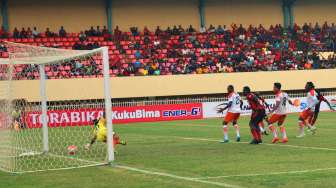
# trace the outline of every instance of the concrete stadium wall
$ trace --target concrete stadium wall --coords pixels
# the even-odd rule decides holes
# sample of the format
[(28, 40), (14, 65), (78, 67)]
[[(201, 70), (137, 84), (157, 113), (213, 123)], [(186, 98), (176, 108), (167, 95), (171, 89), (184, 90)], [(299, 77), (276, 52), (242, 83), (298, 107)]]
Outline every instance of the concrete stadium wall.
[(44, 31), (48, 27), (53, 31), (57, 31), (63, 25), (68, 32), (78, 32), (82, 30), (87, 29), (91, 26), (106, 25), (105, 0), (56, 0), (58, 1), (50, 0), (9, 0), (8, 9), (10, 30), (12, 30), (17, 26), (20, 30), (22, 26), (23, 27), (29, 27), (36, 26), (40, 31)]
[[(248, 85), (255, 91), (271, 91), (274, 82), (282, 82), (284, 90), (292, 90), (303, 89), (306, 82), (311, 81), (315, 82), (317, 88), (336, 88), (336, 69), (330, 69), (328, 70), (290, 71), (268, 72), (239, 73), (221, 74), (191, 75), (161, 76), (139, 77), (121, 77), (111, 78), (111, 86), (112, 98), (130, 98), (139, 97), (162, 96), (192, 95), (203, 94), (213, 94), (226, 93), (226, 89), (229, 84), (233, 84), (237, 91), (241, 91), (243, 86)], [(48, 100), (52, 101), (67, 100), (94, 99), (103, 99), (103, 80), (99, 78), (93, 79), (79, 79), (47, 80), (47, 90)], [(24, 98), (30, 101), (39, 101), (39, 80), (32, 81), (13, 81), (13, 98)], [(0, 82), (0, 88), (4, 88), (4, 82)], [(0, 99), (2, 94), (6, 94), (0, 91)]]
[(165, 29), (169, 26), (177, 25), (181, 25), (185, 28), (191, 24), (197, 29), (199, 29), (199, 24), (198, 5), (197, 1), (193, 0), (166, 0), (162, 1), (154, 0), (113, 0), (112, 18), (112, 22), (114, 26), (118, 25), (123, 31), (128, 31), (131, 26), (138, 26), (141, 31), (146, 25), (150, 29), (154, 30), (158, 25)]
[[(105, 0), (62, 0), (54, 1), (32, 0), (9, 0), (8, 9), (10, 30), (16, 28), (37, 26), (39, 30), (43, 30), (47, 27), (56, 32), (62, 24), (66, 30), (70, 32), (78, 32), (91, 26), (102, 25), (106, 25), (106, 21)], [(167, 0), (163, 1), (153, 0), (113, 0), (112, 19), (113, 26), (117, 25), (123, 30), (127, 30), (132, 26), (138, 26), (141, 31), (145, 25), (152, 29), (159, 25), (163, 28), (180, 24), (186, 27), (191, 24), (197, 29), (199, 29), (198, 1), (192, 0)], [(233, 23), (242, 24), (246, 26), (250, 24), (256, 25), (261, 24), (268, 26), (272, 24), (283, 24), (282, 3), (280, 0), (206, 0), (205, 15), (206, 25), (212, 24), (216, 26), (224, 24), (228, 26)], [(326, 21), (330, 22), (335, 22), (336, 18), (334, 11), (336, 8), (336, 0), (297, 0), (294, 6), (294, 16), (295, 22), (301, 25), (306, 22), (317, 22), (322, 23)], [(2, 19), (0, 19), (0, 24), (2, 24)]]
[(336, 1), (334, 0), (317, 0), (319, 1), (313, 0), (297, 0), (295, 4), (294, 5), (294, 19), (297, 24), (302, 25), (306, 22), (308, 23), (310, 22), (314, 24), (317, 22), (321, 24), (325, 22), (326, 21), (330, 23), (336, 22), (336, 12), (335, 14), (336, 6)]
[(262, 24), (268, 27), (269, 25), (273, 24), (283, 24), (282, 4), (280, 0), (219, 0), (207, 0), (205, 13), (206, 25), (212, 24), (216, 26), (225, 24), (225, 25), (229, 26), (233, 23), (240, 24), (247, 26), (251, 24), (256, 26)]

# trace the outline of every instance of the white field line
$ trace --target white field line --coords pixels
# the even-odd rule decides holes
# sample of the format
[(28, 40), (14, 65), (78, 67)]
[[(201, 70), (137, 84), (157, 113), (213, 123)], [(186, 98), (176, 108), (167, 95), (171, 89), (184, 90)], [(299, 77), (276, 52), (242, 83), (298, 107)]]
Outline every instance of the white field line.
[(151, 171), (137, 168), (126, 166), (121, 165), (117, 165), (114, 167), (121, 169), (123, 169), (140, 173), (145, 174), (159, 176), (167, 177), (175, 179), (183, 180), (193, 182), (206, 184), (210, 185), (214, 185), (219, 187), (236, 188), (243, 188), (240, 186), (224, 183), (216, 182), (204, 180), (187, 177), (180, 176), (172, 174), (159, 172)]
[[(278, 147), (284, 147), (297, 148), (306, 149), (319, 150), (332, 151), (336, 151), (336, 149), (334, 148), (316, 147), (300, 146), (296, 145), (280, 144), (273, 144), (263, 143), (260, 145), (264, 145)], [(216, 142), (220, 142), (220, 140), (213, 139), (207, 138), (203, 138), (185, 137), (175, 137), (178, 138), (186, 140), (196, 140), (201, 141)], [(249, 142), (232, 142), (230, 143), (239, 144), (246, 144)]]
[[(95, 163), (100, 164), (102, 163), (98, 162), (82, 159), (69, 157), (68, 156), (64, 156), (50, 153), (47, 153), (47, 155), (55, 157), (63, 158), (72, 160), (76, 160), (89, 163)], [(0, 148), (3, 147), (1, 148), (6, 148), (19, 150), (24, 151), (33, 151), (31, 150), (26, 149), (22, 148), (18, 148), (9, 146), (0, 146)], [(38, 152), (41, 154), (44, 154), (40, 152)], [(37, 151), (36, 153), (38, 153)], [(17, 157), (16, 155), (15, 157)]]
[(2, 171), (8, 173), (13, 173), (13, 172), (7, 169), (0, 167), (0, 171)]
[[(222, 127), (221, 123), (220, 125), (219, 123), (218, 126), (210, 126), (206, 124), (182, 124), (170, 123), (165, 125), (170, 126), (174, 126), (191, 127), (196, 127), (213, 128), (217, 128), (221, 129)], [(326, 128), (320, 125), (317, 125), (317, 127), (316, 131), (320, 130), (318, 129), (325, 130), (330, 130), (335, 131), (336, 129), (330, 128)], [(284, 125), (286, 126), (286, 130), (298, 130), (298, 125), (290, 126), (292, 125), (288, 126)], [(240, 126), (240, 129), (251, 129), (247, 126)], [(266, 123), (265, 124), (265, 128), (268, 132), (269, 130)], [(232, 125), (231, 127), (233, 128)], [(278, 127), (277, 125), (276, 127)]]
[(10, 172), (16, 174), (31, 173), (41, 172), (52, 171), (56, 171), (67, 170), (76, 169), (88, 167), (94, 167), (99, 166), (106, 165), (106, 163), (102, 164), (104, 163), (100, 164), (94, 164), (82, 166), (74, 167), (68, 167), (62, 168), (50, 169), (38, 170), (26, 171), (14, 172)]
[[(107, 165), (109, 163), (105, 162), (98, 162), (82, 159), (77, 158), (73, 158), (66, 156), (59, 155), (50, 153), (45, 154), (50, 156), (62, 158), (75, 161), (74, 160), (83, 162), (87, 163), (91, 163), (92, 164), (83, 165), (75, 167), (68, 167), (52, 169), (35, 170), (29, 171), (11, 172), (2, 168), (0, 168), (0, 170), (7, 172), (18, 174), (27, 173), (31, 173), (49, 171), (53, 171), (66, 170), (82, 168), (86, 167), (90, 167)], [(0, 146), (0, 148), (6, 148), (19, 150), (24, 151), (32, 151), (23, 148), (19, 148), (8, 146)], [(16, 157), (18, 156), (13, 156)]]
[[(92, 163), (92, 165), (106, 165), (109, 163), (105, 162), (99, 162), (88, 160), (76, 158), (73, 158), (66, 156), (59, 155), (55, 154), (49, 153), (46, 155), (54, 156), (52, 157), (57, 157), (71, 160), (75, 160), (87, 163)], [(86, 165), (82, 165), (84, 166), (79, 166), (82, 167), (86, 167)]]
[(336, 170), (336, 167), (331, 167), (333, 168), (322, 168), (316, 169), (304, 170), (292, 171), (274, 172), (264, 173), (246, 174), (233, 175), (221, 176), (206, 177), (194, 178), (198, 180), (209, 179), (218, 179), (223, 178), (240, 177), (245, 177), (262, 176), (274, 175), (291, 174), (299, 174), (315, 172), (324, 171), (329, 171)]

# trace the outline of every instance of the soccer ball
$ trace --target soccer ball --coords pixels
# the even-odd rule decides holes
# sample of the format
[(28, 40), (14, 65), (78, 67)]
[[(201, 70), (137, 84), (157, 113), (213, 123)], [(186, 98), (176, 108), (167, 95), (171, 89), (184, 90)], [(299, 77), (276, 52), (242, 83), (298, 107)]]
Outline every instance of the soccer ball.
[(71, 146), (68, 146), (67, 150), (68, 148), (68, 154), (71, 155), (75, 155), (78, 148), (76, 147), (78, 146), (73, 145), (69, 145)]
[(295, 99), (293, 102), (295, 107), (299, 107), (301, 103), (300, 99)]

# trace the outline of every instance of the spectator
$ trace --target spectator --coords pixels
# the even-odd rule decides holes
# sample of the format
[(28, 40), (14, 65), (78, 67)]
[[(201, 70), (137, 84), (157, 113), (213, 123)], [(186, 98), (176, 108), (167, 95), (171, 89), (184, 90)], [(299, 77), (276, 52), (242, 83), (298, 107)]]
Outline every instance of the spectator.
[(72, 48), (74, 50), (82, 50), (81, 45), (77, 42), (76, 41)]
[(66, 37), (67, 34), (63, 26), (62, 25), (59, 31), (59, 36), (62, 37)]
[(97, 26), (96, 29), (96, 36), (102, 36), (102, 33), (100, 29), (100, 26)]
[(53, 33), (51, 32), (49, 28), (46, 28), (45, 35), (47, 37), (53, 37)]
[(155, 31), (155, 35), (157, 36), (160, 36), (162, 32), (162, 31), (158, 25)]
[(138, 36), (139, 34), (138, 28), (136, 27), (131, 27), (130, 30), (133, 36)]
[(151, 41), (148, 35), (145, 35), (143, 40), (145, 45), (148, 45)]
[(34, 27), (32, 33), (33, 38), (38, 38), (40, 35), (40, 33), (38, 32), (36, 27)]
[(185, 33), (185, 32), (184, 28), (180, 25), (178, 26), (178, 30), (180, 34), (180, 35)]
[(170, 35), (174, 34), (173, 33), (170, 27), (168, 26), (165, 32), (166, 34)]
[(27, 33), (25, 29), (26, 28), (22, 28), (19, 35), (20, 35), (20, 38), (27, 38)]
[(84, 44), (84, 49), (87, 50), (93, 50), (94, 48), (93, 44), (91, 43), (89, 43), (85, 46)]
[(150, 34), (150, 32), (148, 28), (146, 27), (148, 26), (145, 26), (143, 31), (145, 36), (151, 35)]
[(105, 27), (107, 26), (103, 26), (102, 34), (105, 38), (105, 36), (110, 34), (107, 28)]
[(27, 38), (32, 38), (33, 36), (32, 35), (32, 31), (30, 27), (28, 27), (26, 32), (27, 34)]
[(136, 59), (138, 59), (142, 58), (141, 52), (140, 51), (136, 51), (135, 54), (134, 54)]
[(120, 31), (118, 26), (118, 24), (114, 30), (114, 35), (118, 36), (121, 35), (122, 32)]
[(97, 33), (93, 26), (91, 26), (89, 31), (88, 32), (87, 36), (91, 37), (92, 36), (96, 36)]
[(153, 43), (155, 47), (158, 47), (160, 45), (160, 41), (159, 40), (155, 40)]
[(79, 35), (79, 40), (82, 42), (84, 42), (87, 38), (86, 34), (82, 31), (81, 31)]
[(7, 38), (8, 36), (8, 34), (3, 25), (0, 30), (0, 38)]
[(172, 30), (172, 34), (175, 35), (180, 35), (180, 31), (179, 30), (176, 26), (175, 24)]
[(0, 44), (0, 52), (7, 52), (7, 49), (5, 45), (1, 43)]
[(224, 30), (221, 25), (218, 25), (217, 29), (216, 29), (215, 33), (218, 35), (224, 34)]
[(205, 33), (206, 31), (206, 27), (205, 26), (201, 26), (200, 29), (200, 33)]
[(216, 29), (211, 23), (207, 31), (208, 33), (212, 33), (216, 31)]
[(94, 42), (93, 45), (93, 49), (101, 48), (100, 47), (100, 46), (98, 42)]
[(193, 33), (197, 31), (192, 27), (192, 26), (191, 24), (187, 30), (188, 33)]
[(135, 64), (134, 62), (134, 67), (135, 69), (139, 69), (141, 66), (142, 65), (140, 61), (138, 60), (140, 59), (136, 59)]

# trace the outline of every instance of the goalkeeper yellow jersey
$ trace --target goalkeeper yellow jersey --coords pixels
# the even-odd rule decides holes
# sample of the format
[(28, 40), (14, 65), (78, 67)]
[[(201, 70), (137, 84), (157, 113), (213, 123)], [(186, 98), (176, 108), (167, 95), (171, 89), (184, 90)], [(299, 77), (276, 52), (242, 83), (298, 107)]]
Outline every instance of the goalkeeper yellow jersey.
[(98, 129), (106, 129), (106, 119), (102, 117), (101, 117), (98, 122), (97, 125)]

